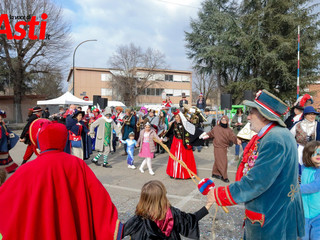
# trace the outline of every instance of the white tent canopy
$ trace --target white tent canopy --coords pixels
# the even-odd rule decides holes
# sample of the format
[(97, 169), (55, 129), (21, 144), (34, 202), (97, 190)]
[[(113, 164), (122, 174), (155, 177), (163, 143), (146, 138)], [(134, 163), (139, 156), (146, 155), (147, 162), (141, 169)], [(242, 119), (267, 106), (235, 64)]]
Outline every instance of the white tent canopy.
[(37, 101), (37, 105), (67, 105), (71, 104), (80, 105), (92, 105), (93, 103), (93, 101), (86, 101), (76, 97), (72, 94), (70, 92), (66, 92), (66, 93), (59, 97), (54, 99), (39, 101)]
[(119, 106), (124, 107), (125, 106), (122, 102), (118, 101), (108, 101), (108, 107), (115, 107)]

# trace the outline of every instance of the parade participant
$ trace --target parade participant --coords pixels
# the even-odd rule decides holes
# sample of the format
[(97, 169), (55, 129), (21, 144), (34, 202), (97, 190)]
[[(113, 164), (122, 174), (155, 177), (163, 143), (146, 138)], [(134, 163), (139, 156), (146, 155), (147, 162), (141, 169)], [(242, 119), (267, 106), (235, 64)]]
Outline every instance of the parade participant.
[[(163, 137), (172, 138), (172, 142), (170, 152), (180, 160), (184, 162), (188, 167), (191, 171), (197, 174), (196, 164), (193, 153), (192, 149), (192, 145), (193, 141), (197, 138), (195, 126), (188, 122), (182, 113), (178, 109), (173, 113), (175, 116), (175, 121), (171, 122), (168, 130)], [(188, 171), (184, 168), (176, 161), (175, 161), (169, 156), (166, 173), (172, 178), (187, 179), (191, 178)]]
[(6, 113), (2, 110), (0, 110), (0, 169), (4, 169), (5, 171), (9, 173), (13, 172), (17, 169), (18, 165), (13, 161), (9, 153), (9, 150), (13, 148), (15, 146), (19, 139), (19, 137), (13, 133), (12, 132), (6, 125), (4, 121), (4, 118), (6, 118)]
[(69, 115), (66, 120), (66, 126), (69, 131), (69, 138), (66, 147), (66, 152), (85, 160), (89, 158), (91, 153), (92, 153), (91, 144), (91, 139), (88, 135), (89, 131), (82, 120), (85, 114), (83, 111), (77, 111), (77, 109), (73, 115)]
[(151, 109), (150, 109), (148, 113), (148, 115), (149, 116), (145, 117), (149, 119), (149, 122), (154, 129), (157, 130), (158, 117), (155, 114), (155, 110)]
[(94, 115), (95, 114), (93, 114), (91, 109), (90, 106), (89, 106), (86, 111), (86, 113), (83, 119), (84, 122), (87, 128), (90, 128), (89, 123), (92, 117), (93, 119)]
[(263, 90), (258, 92), (254, 101), (244, 101), (244, 105), (251, 108), (248, 118), (252, 130), (258, 133), (251, 139), (246, 148), (236, 176), (236, 182), (229, 185), (215, 188), (210, 190), (209, 194), (215, 197), (216, 203), (220, 206), (226, 206), (244, 203), (245, 209), (245, 220), (244, 224), (245, 228), (244, 239), (248, 240), (295, 239), (304, 235), (304, 222), (302, 201), (298, 183), (298, 159), (295, 140), (282, 120), (280, 115), (285, 115), (289, 108), (279, 99), (267, 91)]
[(21, 165), (27, 162), (31, 157), (35, 151), (34, 147), (31, 143), (29, 137), (29, 128), (33, 121), (41, 117), (42, 110), (40, 107), (36, 106), (37, 107), (32, 108), (32, 113), (29, 117), (28, 119), (28, 123), (25, 126), (20, 136), (20, 142), (25, 142), (23, 143), (27, 144), (27, 148), (23, 157), (23, 160)]
[(229, 118), (225, 115), (223, 115), (218, 125), (213, 128), (210, 132), (204, 133), (199, 137), (205, 139), (209, 138), (213, 138), (214, 154), (214, 164), (212, 170), (212, 177), (219, 179), (225, 182), (230, 182), (228, 178), (227, 172), (228, 164), (227, 152), (230, 142), (237, 144), (237, 143), (241, 144), (241, 141), (237, 139), (237, 137), (229, 127)]
[(302, 154), (304, 146), (309, 142), (313, 140), (320, 140), (320, 125), (316, 120), (316, 116), (320, 114), (311, 106), (308, 106), (304, 108), (303, 116), (303, 120), (297, 123), (292, 127), (290, 131), (294, 136), (298, 144), (298, 148), (299, 164), (302, 165)]
[(303, 115), (304, 107), (310, 106), (313, 104), (313, 100), (311, 96), (309, 94), (305, 94), (302, 96), (300, 96), (294, 104), (290, 112), (290, 116), (285, 120), (285, 123), (287, 127), (289, 130), (298, 122), (302, 120), (303, 120)]
[(72, 115), (73, 115), (76, 109), (76, 106), (73, 104), (71, 104), (64, 114), (63, 116), (66, 120), (67, 116)]
[[(168, 120), (166, 117), (166, 114), (164, 110), (161, 110), (159, 114), (157, 126), (158, 130), (157, 135), (160, 137), (162, 137), (168, 129), (169, 125)], [(158, 144), (156, 145), (157, 149), (156, 153), (158, 153), (162, 154), (166, 151)]]
[(318, 239), (320, 236), (320, 141), (314, 141), (307, 143), (303, 151), (303, 163), (301, 181), (300, 189), (301, 189), (302, 198), (304, 210), (305, 222), (305, 235), (301, 240)]
[(50, 113), (48, 107), (46, 107), (44, 111), (42, 113), (42, 118), (47, 118), (48, 119), (50, 115)]
[[(128, 107), (125, 111), (125, 116), (123, 118), (123, 123), (121, 131), (122, 133), (122, 140), (124, 140), (125, 141), (128, 137), (129, 133), (134, 132), (134, 127), (135, 129), (136, 122), (135, 118), (131, 112), (131, 109), (129, 108)], [(124, 146), (125, 153), (121, 155), (127, 155), (126, 149), (127, 147), (125, 143)]]
[[(234, 134), (237, 136), (241, 129), (246, 125), (247, 121), (247, 117), (243, 112), (242, 108), (238, 108), (236, 113), (232, 119), (231, 122), (231, 126), (233, 129)], [(240, 145), (236, 144), (235, 145), (235, 161), (238, 161), (239, 159), (240, 149)], [(241, 144), (243, 150), (244, 150), (248, 142), (249, 141), (244, 140), (243, 139)]]
[[(119, 106), (115, 108), (116, 110), (115, 120), (119, 128), (120, 126), (121, 128), (122, 123), (123, 123), (123, 119), (125, 115), (123, 112), (123, 108)], [(121, 125), (119, 125), (120, 123)]]
[(203, 111), (206, 107), (206, 100), (204, 98), (202, 93), (201, 92), (197, 100), (196, 107)]
[(155, 174), (152, 169), (152, 163), (151, 159), (154, 158), (154, 153), (156, 150), (155, 144), (153, 140), (154, 137), (160, 141), (161, 141), (155, 131), (151, 128), (151, 124), (149, 122), (145, 124), (145, 128), (140, 132), (140, 136), (138, 140), (137, 141), (137, 147), (141, 147), (139, 149), (139, 157), (144, 158), (145, 158), (142, 163), (139, 169), (141, 173), (144, 173), (144, 166), (147, 165), (149, 172), (150, 176)]
[[(118, 128), (121, 129), (122, 129), (123, 121), (123, 119), (125, 115), (125, 113), (123, 113), (123, 108), (119, 106), (118, 105), (115, 109), (116, 111), (115, 115), (114, 120), (115, 121)], [(119, 144), (120, 145), (122, 137), (122, 131), (120, 131), (118, 136)]]
[[(121, 239), (122, 225), (118, 218), (118, 212), (105, 188), (100, 182), (85, 162), (74, 156), (63, 152), (67, 139), (67, 130), (65, 125), (51, 122), (45, 119), (37, 119), (30, 128), (30, 139), (37, 147), (37, 151), (41, 153), (35, 160), (19, 168), (0, 188), (0, 238), (7, 239), (28, 240), (33, 239), (60, 240), (79, 239), (94, 239), (98, 240), (109, 239)], [(18, 229), (12, 226), (19, 226)]]
[[(90, 128), (90, 125), (103, 116), (100, 114), (100, 110), (97, 108), (93, 108), (92, 113), (93, 113), (93, 117), (90, 119), (88, 127)], [(95, 137), (91, 139), (92, 145), (92, 150), (93, 152), (96, 148), (96, 137)], [(95, 132), (95, 136), (97, 136), (97, 128), (95, 128), (94, 131)]]
[(136, 124), (135, 131), (136, 139), (139, 138), (139, 133), (143, 128), (144, 130), (144, 125), (148, 116), (148, 109), (146, 107), (142, 106), (137, 114), (132, 113), (136, 118)]
[(148, 115), (148, 109), (146, 107), (142, 106), (139, 111), (139, 114), (136, 115), (139, 115), (139, 119), (141, 116), (142, 120), (146, 118)]
[(111, 117), (111, 109), (107, 107), (104, 112), (104, 116), (100, 118), (91, 124), (90, 129), (90, 134), (93, 138), (95, 134), (94, 130), (97, 126), (96, 147), (96, 151), (98, 151), (97, 155), (94, 159), (90, 160), (98, 166), (101, 166), (99, 165), (98, 160), (102, 154), (104, 160), (103, 167), (107, 168), (111, 168), (112, 166), (108, 163), (107, 158), (108, 160), (108, 154), (114, 150), (112, 142), (113, 142), (113, 130), (118, 130), (112, 118)]
[(6, 181), (7, 175), (7, 171), (4, 169), (0, 168), (0, 186)]
[(208, 198), (206, 205), (193, 214), (183, 212), (172, 206), (166, 196), (167, 192), (163, 183), (157, 180), (152, 180), (143, 185), (139, 201), (136, 208), (135, 215), (128, 220), (124, 225), (124, 231), (123, 235), (126, 236), (130, 235), (132, 240), (161, 239), (176, 240), (180, 240), (181, 238), (180, 234), (185, 237), (193, 239), (199, 239), (200, 237), (199, 224), (198, 223), (203, 217), (207, 215), (209, 210), (213, 203), (212, 199)]
[[(119, 139), (120, 130), (119, 132), (118, 130), (118, 134), (114, 129), (113, 132), (113, 142), (112, 140), (113, 148), (113, 152), (111, 153), (115, 153), (116, 152), (117, 142)], [(116, 113), (116, 108), (112, 106), (111, 109), (112, 114), (111, 117), (119, 130), (121, 129), (121, 126), (117, 124), (117, 120), (116, 116), (117, 112)]]
[(65, 118), (63, 117), (65, 113), (65, 111), (63, 107), (59, 107), (59, 112), (52, 115), (51, 116), (50, 118), (52, 118), (52, 120), (57, 122), (60, 123), (65, 124)]
[[(133, 109), (131, 109), (131, 114), (133, 119), (134, 117), (134, 121), (136, 124), (135, 123), (133, 131), (135, 134), (135, 139), (136, 141), (139, 137), (140, 130), (137, 125), (137, 124), (139, 120), (139, 119), (137, 115), (137, 111)], [(148, 121), (147, 117), (146, 119), (145, 117), (144, 121)]]
[(188, 105), (188, 99), (187, 101), (185, 93), (182, 93), (182, 98), (179, 102), (180, 111), (182, 111), (184, 104)]
[(128, 168), (134, 169), (136, 168), (134, 164), (134, 149), (137, 143), (138, 142), (134, 139), (135, 135), (134, 132), (130, 132), (128, 136), (128, 139), (124, 140), (119, 140), (126, 145), (127, 159)]
[[(186, 109), (189, 109), (189, 112), (191, 116), (189, 121), (197, 128), (201, 129), (203, 132), (203, 127), (202, 123), (206, 120), (203, 115), (200, 109), (198, 108), (190, 107), (192, 108), (186, 107), (188, 105), (184, 105)], [(200, 152), (201, 152), (203, 146), (202, 145), (196, 146), (194, 145), (192, 150), (195, 151), (196, 147), (199, 153)]]
[(298, 122), (302, 120), (303, 112), (304, 108), (302, 106), (296, 105), (298, 106), (293, 106), (293, 107), (290, 112), (291, 112), (290, 116), (285, 120), (285, 123), (287, 127), (289, 130)]
[[(205, 116), (207, 121), (204, 121), (203, 124), (204, 128), (204, 132), (210, 132), (215, 125), (216, 125), (216, 121), (213, 114), (210, 114), (210, 112), (209, 108), (207, 108), (204, 110), (204, 114)], [(203, 148), (208, 148), (209, 144), (209, 138), (204, 140), (204, 145), (205, 147)]]
[(171, 101), (169, 96), (166, 96), (166, 99), (162, 102), (162, 106), (169, 109), (170, 110), (172, 106), (172, 101)]

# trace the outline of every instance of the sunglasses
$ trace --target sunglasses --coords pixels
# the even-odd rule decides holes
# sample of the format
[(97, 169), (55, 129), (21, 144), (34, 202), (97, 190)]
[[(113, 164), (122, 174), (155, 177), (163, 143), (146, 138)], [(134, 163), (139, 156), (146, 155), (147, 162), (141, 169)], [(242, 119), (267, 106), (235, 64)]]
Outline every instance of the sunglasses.
[(317, 148), (313, 154), (312, 153), (312, 157), (320, 156), (320, 148)]

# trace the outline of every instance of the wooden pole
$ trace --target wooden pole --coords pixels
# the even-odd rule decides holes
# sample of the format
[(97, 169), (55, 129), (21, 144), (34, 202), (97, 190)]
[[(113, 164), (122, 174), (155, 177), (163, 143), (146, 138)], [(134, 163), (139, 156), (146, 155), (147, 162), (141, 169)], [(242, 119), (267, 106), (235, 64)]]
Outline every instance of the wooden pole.
[[(159, 144), (168, 152), (171, 158), (175, 161), (176, 161), (182, 165), (188, 172), (190, 176), (194, 183), (198, 186), (198, 183), (193, 179), (197, 179), (199, 183), (201, 180), (195, 173), (190, 170), (184, 162), (178, 159), (172, 154), (167, 146), (163, 143), (157, 139), (155, 138), (153, 138), (154, 141)], [(221, 206), (221, 208), (226, 212), (224, 213), (229, 213), (229, 211), (225, 206)]]

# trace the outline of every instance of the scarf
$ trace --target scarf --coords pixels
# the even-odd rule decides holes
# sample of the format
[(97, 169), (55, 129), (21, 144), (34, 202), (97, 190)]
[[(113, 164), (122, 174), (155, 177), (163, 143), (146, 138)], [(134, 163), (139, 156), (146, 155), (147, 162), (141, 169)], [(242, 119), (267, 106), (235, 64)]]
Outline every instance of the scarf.
[(104, 141), (104, 145), (106, 146), (110, 145), (111, 131), (111, 124), (110, 122), (106, 122), (105, 125)]
[(306, 119), (305, 119), (301, 121), (300, 125), (302, 129), (307, 135), (308, 136), (312, 135), (315, 131), (316, 127), (316, 121), (314, 121), (312, 122)]
[(174, 222), (174, 221), (171, 209), (169, 208), (168, 208), (165, 219), (161, 220), (156, 220), (154, 221), (162, 232), (168, 237), (171, 233), (173, 228)]
[(220, 123), (220, 126), (224, 128), (227, 128), (228, 126), (228, 124), (226, 124)]

